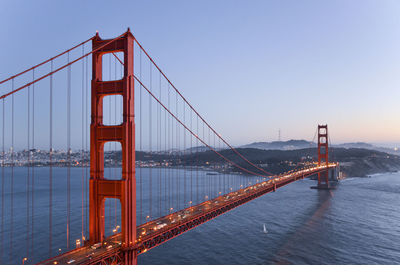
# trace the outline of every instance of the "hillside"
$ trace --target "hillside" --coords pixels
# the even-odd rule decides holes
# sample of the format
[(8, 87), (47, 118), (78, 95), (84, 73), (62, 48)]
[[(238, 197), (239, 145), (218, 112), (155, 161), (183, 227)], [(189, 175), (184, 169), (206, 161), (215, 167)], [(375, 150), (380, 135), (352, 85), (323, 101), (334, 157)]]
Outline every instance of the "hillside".
[(256, 142), (239, 147), (242, 148), (252, 148), (266, 150), (292, 150), (308, 148), (317, 146), (316, 145), (316, 143), (311, 142), (304, 140), (291, 140), (287, 141), (283, 141), (263, 142)]
[[(341, 165), (341, 169), (347, 177), (364, 177), (371, 174), (396, 171), (400, 170), (400, 157), (382, 152), (373, 150), (357, 148), (330, 148), (330, 161), (338, 161)], [(282, 150), (264, 150), (252, 148), (239, 148), (238, 151), (253, 163), (257, 164), (265, 170), (274, 173), (278, 173), (302, 166), (304, 164), (317, 160), (317, 152), (316, 148), (310, 148), (284, 151)], [(160, 163), (165, 160), (172, 166), (196, 166), (211, 167), (214, 165), (227, 163), (222, 158), (212, 151), (201, 152), (183, 155), (178, 155), (158, 154), (142, 152), (137, 152), (137, 160), (144, 161), (152, 161)], [(220, 153), (242, 167), (254, 170), (252, 167), (231, 150), (221, 150)]]

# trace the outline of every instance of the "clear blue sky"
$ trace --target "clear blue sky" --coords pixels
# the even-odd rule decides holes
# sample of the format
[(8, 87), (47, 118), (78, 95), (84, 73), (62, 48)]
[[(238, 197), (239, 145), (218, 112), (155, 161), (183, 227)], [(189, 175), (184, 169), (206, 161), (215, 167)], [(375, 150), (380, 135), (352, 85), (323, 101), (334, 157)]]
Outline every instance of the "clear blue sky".
[(1, 60), (0, 69), (0, 80), (29, 67), (92, 36), (97, 29), (104, 38), (114, 37), (122, 33), (129, 26), (138, 39), (154, 57), (168, 76), (207, 120), (232, 143), (236, 145), (256, 141), (276, 140), (281, 127), (283, 139), (312, 139), (317, 123), (328, 123), (333, 142), (361, 141), (378, 142), (400, 142), (400, 2), (395, 0), (309, 1), (289, 0), (213, 1), (59, 1), (42, 0), (28, 1), (2, 1), (0, 11)]

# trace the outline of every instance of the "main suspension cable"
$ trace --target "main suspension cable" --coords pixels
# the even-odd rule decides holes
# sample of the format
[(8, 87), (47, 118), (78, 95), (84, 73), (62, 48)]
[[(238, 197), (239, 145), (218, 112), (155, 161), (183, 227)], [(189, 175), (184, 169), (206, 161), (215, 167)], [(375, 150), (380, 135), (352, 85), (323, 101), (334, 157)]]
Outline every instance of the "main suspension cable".
[(134, 40), (143, 51), (152, 63), (174, 89), (176, 92), (188, 105), (199, 117), (212, 131), (215, 134), (233, 151), (238, 155), (245, 161), (257, 169), (263, 172), (267, 175), (275, 175), (272, 173), (268, 172), (261, 168), (256, 165), (250, 161), (241, 154), (232, 146), (224, 139), (223, 139), (221, 135), (214, 130), (206, 121), (194, 108), (173, 84), (164, 73), (161, 69), (155, 62), (152, 58), (138, 41), (135, 37)]
[(47, 63), (52, 61), (57, 58), (79, 47), (92, 40), (95, 37), (91, 37), (91, 38), (83, 42), (82, 42), (75, 46), (53, 57), (40, 63), (17, 74), (5, 79), (1, 81), (0, 80), (0, 84), (2, 84), (21, 75)]
[[(238, 165), (234, 162), (230, 160), (218, 152), (212, 147), (208, 144), (192, 131), (175, 115), (168, 109), (166, 107), (141, 81), (135, 76), (134, 75), (135, 80), (148, 92), (150, 96), (160, 104), (172, 117), (188, 131), (195, 137), (198, 139), (211, 150), (214, 152), (226, 161), (237, 168), (242, 170), (243, 171), (256, 176), (259, 176), (261, 175), (254, 172), (248, 170)], [(262, 175), (260, 176), (269, 177), (267, 176)]]
[[(13, 88), (12, 91), (9, 92), (0, 96), (0, 99), (4, 98), (21, 90), (39, 81), (52, 75), (82, 59), (100, 50), (111, 43), (125, 35), (125, 33), (115, 38), (110, 40), (104, 44), (91, 51), (80, 57), (46, 74), (38, 78), (31, 82), (27, 83), (24, 85), (16, 89)], [(51, 64), (54, 61), (50, 60)]]

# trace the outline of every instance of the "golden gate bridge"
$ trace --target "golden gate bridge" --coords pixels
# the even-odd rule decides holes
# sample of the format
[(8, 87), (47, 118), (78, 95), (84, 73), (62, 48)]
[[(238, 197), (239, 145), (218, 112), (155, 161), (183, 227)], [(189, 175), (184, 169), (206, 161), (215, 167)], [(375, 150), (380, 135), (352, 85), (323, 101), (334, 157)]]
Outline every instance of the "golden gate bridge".
[[(147, 251), (241, 205), (298, 180), (318, 174), (318, 189), (330, 189), (329, 172), (335, 170), (339, 163), (328, 162), (328, 125), (318, 125), (318, 160), (308, 162), (290, 171), (277, 174), (268, 172), (262, 165), (249, 159), (226, 141), (196, 110), (175, 86), (129, 30), (114, 39), (101, 39), (99, 34), (37, 65), (1, 81), (1, 122), (2, 134), (1, 247), (0, 260), (19, 260), (44, 264), (136, 264), (138, 255)], [(25, 222), (16, 224), (15, 218), (25, 210)], [(38, 201), (37, 187), (44, 191), (47, 199)], [(80, 175), (80, 185), (70, 181)], [(60, 182), (63, 190), (56, 190)], [(65, 220), (59, 220), (60, 212)], [(62, 203), (66, 208), (58, 209)], [(55, 232), (55, 227), (63, 229)], [(233, 178), (235, 174), (243, 177)]]

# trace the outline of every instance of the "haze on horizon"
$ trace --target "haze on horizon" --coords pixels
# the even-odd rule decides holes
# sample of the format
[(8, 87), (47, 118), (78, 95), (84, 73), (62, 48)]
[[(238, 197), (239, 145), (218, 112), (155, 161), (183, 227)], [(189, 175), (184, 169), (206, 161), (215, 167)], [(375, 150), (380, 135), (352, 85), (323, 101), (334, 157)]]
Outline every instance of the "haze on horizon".
[(400, 1), (353, 0), (320, 1), (316, 0), (257, 1), (202, 1), (197, 3), (190, 1), (148, 1), (140, 3), (125, 1), (117, 4), (106, 1), (26, 1), (16, 0), (2, 3), (0, 11), (0, 33), (3, 37), (1, 53), (0, 80), (25, 69), (70, 47), (90, 37), (98, 30), (102, 38), (116, 37), (130, 27), (134, 34), (150, 53), (169, 77), (207, 121), (232, 144), (236, 146), (253, 142), (278, 140), (278, 129), (282, 130), (282, 140), (297, 139), (312, 140), (317, 124), (328, 124), (332, 143), (353, 142), (400, 143), (399, 87), (400, 55)]

